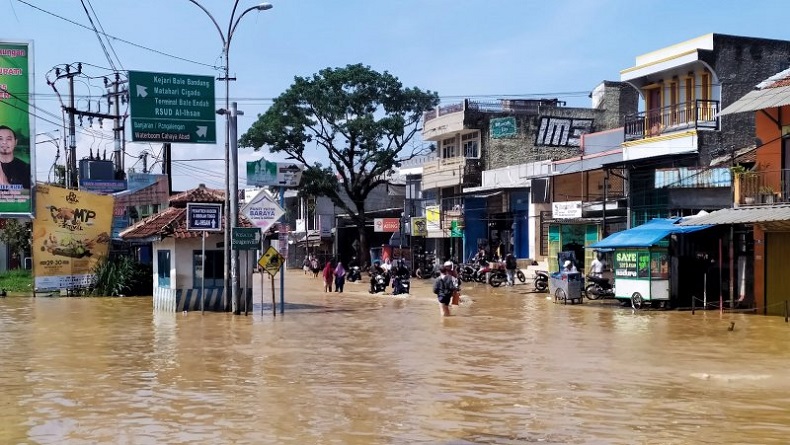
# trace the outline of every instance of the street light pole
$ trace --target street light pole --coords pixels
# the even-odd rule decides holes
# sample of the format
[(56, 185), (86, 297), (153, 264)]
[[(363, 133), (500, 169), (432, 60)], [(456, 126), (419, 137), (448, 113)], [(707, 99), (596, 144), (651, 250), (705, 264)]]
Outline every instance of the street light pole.
[[(212, 14), (196, 0), (188, 0), (199, 7), (212, 21), (220, 36), (223, 45), (224, 67), (224, 77), (217, 79), (225, 81), (225, 109), (218, 110), (218, 114), (225, 115), (225, 145), (224, 149), (225, 161), (225, 206), (224, 255), (227, 274), (224, 281), (225, 309), (229, 306), (234, 314), (240, 314), (238, 251), (231, 249), (231, 236), (232, 228), (238, 225), (238, 161), (236, 140), (231, 146), (231, 119), (236, 126), (236, 115), (241, 113), (234, 110), (232, 115), (229, 97), (229, 87), (231, 79), (229, 75), (229, 51), (233, 35), (242, 17), (251, 11), (264, 11), (272, 8), (272, 4), (264, 3), (248, 8), (236, 17), (237, 6), (240, 0), (235, 0), (228, 25), (227, 32), (223, 33), (222, 29)], [(230, 305), (227, 300), (229, 293), (231, 298)], [(234, 139), (237, 131), (233, 131)]]

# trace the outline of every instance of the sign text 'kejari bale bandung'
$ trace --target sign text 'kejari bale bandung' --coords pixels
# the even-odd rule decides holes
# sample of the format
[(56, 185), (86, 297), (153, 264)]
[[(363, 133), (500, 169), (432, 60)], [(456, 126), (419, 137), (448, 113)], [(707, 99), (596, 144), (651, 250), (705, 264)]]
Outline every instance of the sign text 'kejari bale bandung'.
[(33, 223), (33, 231), (32, 235), (35, 285), (39, 289), (59, 289), (89, 286), (94, 277), (93, 272), (98, 261), (108, 254), (113, 213), (113, 197), (108, 195), (100, 195), (39, 184), (36, 189), (36, 217)]
[(21, 214), (28, 215), (32, 212), (31, 186), (35, 180), (31, 167), (34, 163), (34, 123), (30, 117), (33, 112), (33, 72), (32, 43), (0, 41), (0, 214)]
[(216, 116), (214, 78), (210, 76), (176, 74), (129, 71), (129, 94), (131, 111), (132, 141), (175, 143), (216, 143)]

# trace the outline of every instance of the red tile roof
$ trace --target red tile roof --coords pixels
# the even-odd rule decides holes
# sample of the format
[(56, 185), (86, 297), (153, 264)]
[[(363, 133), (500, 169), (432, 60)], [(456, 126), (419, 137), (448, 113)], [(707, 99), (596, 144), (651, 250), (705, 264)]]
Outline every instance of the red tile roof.
[[(152, 238), (164, 239), (171, 236), (177, 239), (200, 238), (200, 231), (188, 231), (186, 224), (186, 203), (191, 202), (224, 202), (224, 192), (207, 188), (202, 185), (197, 188), (173, 196), (170, 200), (171, 207), (138, 222), (120, 233), (120, 237), (125, 240), (140, 240)], [(250, 221), (243, 215), (239, 215), (237, 227), (254, 227)], [(222, 222), (222, 229), (224, 232), (224, 216)]]

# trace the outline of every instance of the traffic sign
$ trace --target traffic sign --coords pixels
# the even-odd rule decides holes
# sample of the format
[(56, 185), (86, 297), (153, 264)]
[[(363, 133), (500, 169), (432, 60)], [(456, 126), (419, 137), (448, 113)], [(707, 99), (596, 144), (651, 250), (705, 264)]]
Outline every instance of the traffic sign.
[(214, 80), (212, 76), (189, 75), (135, 71), (129, 71), (129, 96), (131, 111), (132, 141), (175, 143), (216, 143), (216, 114)]
[(463, 237), (463, 231), (459, 225), (457, 221), (453, 220), (455, 221), (451, 221), (451, 225), (450, 236), (452, 238)]
[(243, 207), (242, 212), (254, 225), (264, 231), (270, 227), (286, 212), (270, 197), (266, 191), (261, 190), (252, 200)]
[(281, 267), (284, 263), (285, 259), (275, 248), (270, 246), (262, 255), (258, 260), (258, 264), (265, 270), (273, 277), (278, 273)]
[(254, 227), (256, 228), (232, 228), (232, 249), (237, 250), (256, 250), (260, 247), (261, 233), (260, 228)]
[(187, 203), (187, 230), (202, 231), (222, 231), (222, 204), (218, 203)]

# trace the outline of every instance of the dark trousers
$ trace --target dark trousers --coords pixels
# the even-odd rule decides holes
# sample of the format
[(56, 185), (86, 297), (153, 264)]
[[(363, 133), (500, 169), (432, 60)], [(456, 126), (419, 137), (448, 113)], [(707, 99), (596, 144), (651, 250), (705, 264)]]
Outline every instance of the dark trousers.
[(344, 285), (345, 281), (345, 276), (339, 277), (341, 276), (336, 276), (335, 278), (335, 282), (336, 292), (343, 292)]

